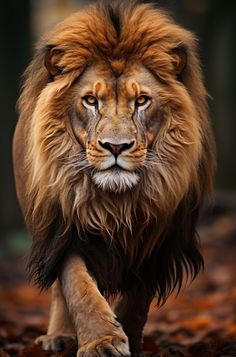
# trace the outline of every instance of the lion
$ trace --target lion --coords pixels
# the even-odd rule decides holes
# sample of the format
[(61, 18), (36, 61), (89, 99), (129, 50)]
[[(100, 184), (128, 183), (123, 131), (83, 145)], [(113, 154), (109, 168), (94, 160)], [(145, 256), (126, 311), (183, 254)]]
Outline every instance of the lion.
[[(142, 334), (151, 301), (156, 297), (158, 305), (162, 305), (174, 290), (179, 291), (186, 278), (194, 278), (203, 266), (203, 259), (199, 251), (196, 224), (199, 210), (205, 197), (211, 194), (215, 160), (215, 150), (211, 127), (208, 117), (207, 95), (197, 54), (197, 41), (193, 34), (176, 24), (166, 13), (150, 4), (117, 1), (111, 4), (94, 4), (72, 15), (40, 40), (34, 58), (26, 71), (19, 106), (20, 117), (15, 131), (13, 149), (17, 195), (33, 242), (28, 261), (29, 277), (42, 289), (52, 288), (52, 306), (47, 334), (36, 339), (43, 349), (58, 351), (69, 338), (76, 338), (78, 342), (78, 357), (139, 355), (142, 347)], [(114, 309), (109, 305), (112, 298), (118, 299)]]

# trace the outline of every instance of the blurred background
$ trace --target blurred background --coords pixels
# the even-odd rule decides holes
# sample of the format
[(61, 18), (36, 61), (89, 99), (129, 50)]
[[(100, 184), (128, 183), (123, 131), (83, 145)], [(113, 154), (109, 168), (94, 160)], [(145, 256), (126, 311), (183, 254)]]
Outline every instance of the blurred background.
[[(209, 102), (210, 112), (217, 145), (218, 168), (215, 180), (216, 197), (211, 213), (207, 212), (199, 227), (206, 267), (205, 272), (201, 274), (191, 288), (183, 291), (177, 300), (170, 299), (158, 316), (152, 307), (149, 322), (146, 329), (145, 349), (155, 351), (162, 356), (236, 356), (236, 292), (235, 281), (236, 259), (236, 94), (236, 1), (206, 0), (157, 0), (158, 5), (170, 12), (177, 22), (195, 33), (199, 39), (199, 50), (205, 77), (206, 86), (210, 95)], [(28, 346), (38, 334), (45, 332), (48, 316), (49, 294), (40, 295), (36, 289), (26, 283), (24, 264), (24, 257), (30, 245), (30, 239), (26, 232), (16, 197), (13, 179), (11, 149), (13, 132), (17, 121), (16, 101), (19, 95), (22, 74), (32, 57), (34, 46), (40, 36), (58, 22), (74, 11), (91, 2), (84, 0), (9, 0), (1, 2), (0, 9), (0, 174), (0, 356), (44, 356), (34, 350), (28, 351)]]

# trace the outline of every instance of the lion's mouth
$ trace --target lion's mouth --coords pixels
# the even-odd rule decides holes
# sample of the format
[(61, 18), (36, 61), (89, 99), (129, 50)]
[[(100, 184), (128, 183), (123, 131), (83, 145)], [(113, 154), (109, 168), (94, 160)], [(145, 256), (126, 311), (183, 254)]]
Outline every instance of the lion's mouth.
[(111, 191), (120, 192), (125, 191), (132, 188), (137, 185), (140, 179), (140, 176), (137, 171), (130, 171), (123, 168), (117, 164), (114, 164), (113, 166), (107, 169), (95, 172), (92, 177), (94, 182), (96, 186), (104, 190), (105, 191)]
[(101, 172), (116, 172), (120, 171), (125, 172), (129, 172), (131, 171), (124, 168), (121, 166), (116, 162), (117, 163), (115, 163), (111, 166), (105, 169), (102, 169), (98, 171)]

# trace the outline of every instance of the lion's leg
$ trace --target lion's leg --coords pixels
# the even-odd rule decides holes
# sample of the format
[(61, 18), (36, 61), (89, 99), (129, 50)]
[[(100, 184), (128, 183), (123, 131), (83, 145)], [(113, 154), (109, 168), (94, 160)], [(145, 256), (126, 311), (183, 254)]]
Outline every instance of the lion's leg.
[(41, 344), (43, 349), (46, 350), (60, 351), (70, 339), (75, 339), (75, 331), (71, 321), (67, 307), (63, 296), (61, 290), (60, 282), (57, 280), (52, 287), (52, 298), (50, 316), (49, 324), (48, 328), (47, 335), (43, 335), (37, 338), (35, 342)]
[(118, 303), (115, 310), (117, 316), (122, 325), (124, 330), (128, 337), (131, 354), (133, 356), (138, 356), (142, 350), (142, 334), (144, 326), (146, 322), (149, 309), (152, 298), (144, 289), (140, 288), (136, 293), (131, 292), (124, 294), (120, 301)]
[(82, 357), (97, 357), (125, 356), (129, 355), (129, 350), (128, 339), (105, 298), (100, 293), (95, 282), (89, 274), (83, 261), (79, 256), (71, 256), (66, 262), (61, 275), (61, 284), (63, 293), (71, 316), (75, 327), (79, 345), (77, 356)]

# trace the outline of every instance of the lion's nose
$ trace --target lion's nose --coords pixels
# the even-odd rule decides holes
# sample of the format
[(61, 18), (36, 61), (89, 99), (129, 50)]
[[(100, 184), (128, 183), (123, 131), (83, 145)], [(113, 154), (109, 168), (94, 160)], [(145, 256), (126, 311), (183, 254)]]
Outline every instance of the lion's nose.
[(135, 140), (130, 141), (132, 142), (125, 142), (118, 144), (113, 143), (105, 141), (99, 141), (100, 146), (109, 151), (116, 157), (118, 157), (122, 152), (131, 148), (134, 146)]

